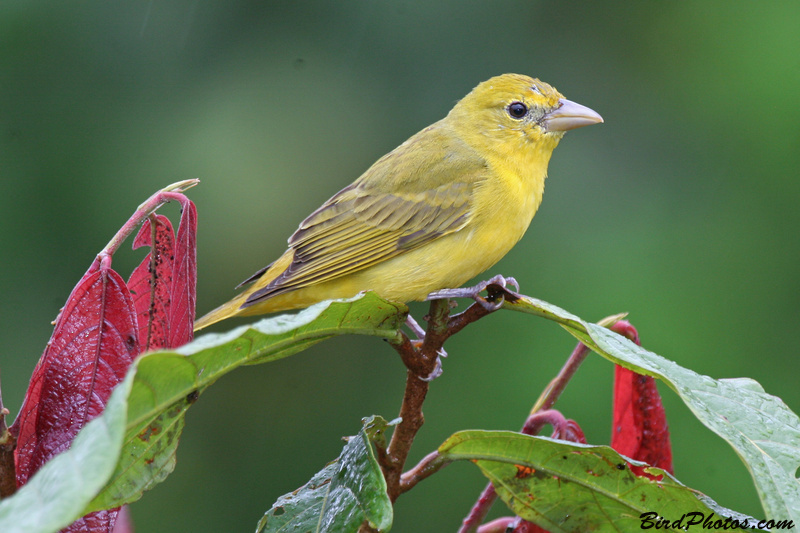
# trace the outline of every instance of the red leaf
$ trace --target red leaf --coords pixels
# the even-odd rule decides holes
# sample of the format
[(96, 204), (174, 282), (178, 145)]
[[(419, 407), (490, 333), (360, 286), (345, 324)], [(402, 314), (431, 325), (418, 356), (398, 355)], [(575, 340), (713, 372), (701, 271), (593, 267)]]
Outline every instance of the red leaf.
[(170, 321), (171, 327), (168, 347), (173, 348), (178, 347), (192, 340), (196, 308), (196, 289), (197, 271), (196, 250), (197, 212), (194, 203), (187, 199), (182, 204), (182, 214), (175, 247), (173, 284), (170, 292), (171, 298)]
[(74, 437), (83, 426), (102, 412), (113, 388), (123, 379), (132, 360), (140, 352), (137, 337), (137, 325), (132, 300), (124, 281), (115, 271), (96, 260), (73, 290), (57, 321), (53, 334), (34, 372), (22, 407), (13, 428), (18, 435), (16, 454), (17, 485), (21, 486), (50, 458), (68, 448)]
[(144, 349), (149, 350), (179, 347), (192, 339), (195, 309), (196, 271), (196, 209), (193, 203), (187, 200), (182, 202), (183, 211), (176, 241), (170, 221), (161, 215), (149, 218), (142, 226), (134, 241), (134, 249), (146, 245), (151, 246), (151, 252), (134, 271), (127, 284), (133, 294), (139, 323), (139, 335)]
[(170, 303), (169, 291), (172, 283), (173, 272), (174, 234), (172, 225), (168, 218), (162, 215), (154, 215), (143, 223), (133, 242), (133, 249), (145, 246), (151, 246), (151, 251), (132, 273), (127, 284), (134, 301), (139, 329), (138, 336), (143, 351), (162, 349), (168, 347), (169, 321), (168, 315)]
[[(672, 473), (672, 456), (666, 415), (653, 377), (640, 375), (617, 364), (615, 374), (612, 441), (610, 446), (622, 454)], [(632, 471), (638, 475), (642, 475), (659, 480), (661, 476), (652, 476), (643, 472), (643, 468), (631, 466)]]
[[(141, 346), (162, 342), (165, 347), (179, 346), (191, 339), (194, 320), (196, 211), (193, 204), (180, 192), (196, 184), (198, 180), (187, 180), (162, 189), (142, 204), (111, 240), (73, 290), (57, 320), (53, 334), (34, 372), (20, 412), (10, 431), (18, 437), (15, 453), (17, 486), (21, 486), (49, 459), (69, 447), (74, 437), (87, 422), (101, 414), (113, 389), (124, 377), (132, 361), (141, 351)], [(132, 286), (141, 292), (135, 303), (124, 280), (110, 268), (111, 256), (142, 220), (169, 200), (179, 200), (184, 208), (177, 246), (173, 246), (173, 230), (165, 217), (153, 217), (155, 228), (146, 223), (135, 240), (134, 248), (155, 241), (152, 270), (149, 257), (132, 275)], [(111, 532), (120, 509), (92, 512), (62, 531)], [(129, 521), (120, 531), (132, 531)], [(137, 314), (143, 315), (141, 324), (137, 322)], [(162, 278), (170, 283), (155, 282)]]
[(524, 520), (520, 520), (516, 526), (512, 531), (512, 533), (547, 533), (549, 531), (533, 523)]
[(99, 511), (87, 515), (77, 520), (69, 526), (61, 530), (61, 533), (110, 533), (118, 531), (115, 526), (121, 507), (115, 509)]

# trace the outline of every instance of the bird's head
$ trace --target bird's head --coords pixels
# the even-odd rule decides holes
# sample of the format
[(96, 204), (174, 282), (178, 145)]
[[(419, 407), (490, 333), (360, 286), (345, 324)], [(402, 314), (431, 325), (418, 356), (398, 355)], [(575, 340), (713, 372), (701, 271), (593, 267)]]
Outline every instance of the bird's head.
[(566, 131), (588, 125), (603, 122), (602, 117), (591, 109), (566, 99), (555, 88), (537, 79), (517, 74), (504, 74), (490, 79), (478, 85), (454, 107), (448, 118), (463, 137), (473, 146), (492, 147), (503, 152), (522, 149), (531, 143), (540, 149), (551, 151)]

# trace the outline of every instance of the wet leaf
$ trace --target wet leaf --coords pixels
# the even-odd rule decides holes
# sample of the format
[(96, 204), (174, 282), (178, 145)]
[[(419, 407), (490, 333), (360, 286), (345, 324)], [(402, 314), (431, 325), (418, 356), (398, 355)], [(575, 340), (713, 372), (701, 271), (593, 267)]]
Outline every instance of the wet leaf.
[(466, 460), (474, 462), (492, 483), (497, 493), (515, 514), (552, 532), (615, 531), (639, 531), (642, 525), (640, 514), (652, 511), (663, 517), (677, 519), (686, 513), (697, 512), (707, 516), (713, 513), (741, 521), (750, 518), (719, 506), (709, 499), (682, 484), (662, 470), (652, 469), (665, 477), (659, 482), (635, 475), (626, 465), (630, 460), (608, 447), (586, 445), (505, 431), (463, 431), (455, 434), (439, 447), (439, 454), (445, 461)]
[(405, 306), (384, 301), (371, 292), (348, 300), (322, 302), (295, 315), (285, 315), (264, 319), (249, 326), (242, 326), (224, 334), (207, 334), (176, 350), (149, 353), (136, 360), (131, 371), (136, 374), (129, 398), (126, 436), (119, 463), (107, 486), (90, 505), (88, 511), (114, 507), (137, 500), (143, 492), (166, 478), (174, 467), (175, 454), (186, 411), (202, 394), (205, 388), (225, 374), (242, 365), (269, 362), (291, 355), (334, 335), (356, 333), (394, 339), (407, 311)]
[(0, 501), (0, 530), (4, 533), (51, 533), (69, 525), (84, 514), (87, 505), (107, 481), (118, 461), (119, 452), (124, 436), (127, 405), (126, 401), (133, 379), (131, 374), (114, 391), (102, 415), (87, 424), (75, 438), (70, 448), (47, 462), (11, 497)]
[(373, 450), (370, 435), (384, 432), (388, 424), (381, 417), (371, 417), (365, 421), (364, 427), (358, 435), (349, 438), (340, 456), (312, 477), (310, 481), (298, 489), (279, 498), (258, 524), (257, 533), (280, 532), (336, 533), (355, 532), (366, 519), (377, 531), (387, 531), (391, 527), (393, 514), (391, 503), (386, 493), (387, 487)]
[(729, 443), (742, 459), (752, 476), (766, 516), (789, 520), (800, 523), (800, 481), (796, 476), (800, 463), (800, 419), (781, 399), (766, 393), (757, 381), (747, 378), (716, 380), (710, 377), (698, 374), (639, 346), (624, 337), (596, 324), (589, 323), (551, 304), (525, 296), (517, 298), (506, 298), (503, 304), (504, 308), (544, 317), (559, 323), (570, 333), (597, 353), (615, 363), (662, 380), (674, 390), (701, 422)]

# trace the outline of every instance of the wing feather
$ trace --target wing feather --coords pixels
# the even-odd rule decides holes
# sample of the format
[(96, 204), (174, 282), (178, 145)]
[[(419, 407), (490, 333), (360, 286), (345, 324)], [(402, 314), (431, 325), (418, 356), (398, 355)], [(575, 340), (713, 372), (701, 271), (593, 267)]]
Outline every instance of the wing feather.
[[(475, 186), (486, 177), (485, 161), (479, 157), (467, 158), (455, 162), (451, 159), (422, 154), (428, 163), (420, 168), (409, 169), (402, 164), (395, 151), (380, 160), (358, 180), (338, 193), (305, 219), (288, 241), (294, 253), (290, 266), (265, 286), (249, 295), (243, 307), (249, 306), (269, 297), (313, 284), (329, 281), (361, 270), (456, 231), (467, 225), (473, 215), (471, 203)], [(432, 175), (441, 177), (440, 183), (431, 186), (427, 179)], [(399, 147), (408, 150), (416, 149), (412, 144)], [(419, 134), (433, 134), (428, 128)]]

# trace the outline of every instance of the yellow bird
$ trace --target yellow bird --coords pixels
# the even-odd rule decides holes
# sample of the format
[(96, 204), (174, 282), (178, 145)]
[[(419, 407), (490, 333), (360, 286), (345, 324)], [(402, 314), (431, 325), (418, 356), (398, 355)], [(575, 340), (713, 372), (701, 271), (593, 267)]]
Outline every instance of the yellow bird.
[(442, 119), (417, 133), (375, 163), (351, 185), (345, 187), (305, 219), (288, 241), (289, 247), (281, 257), (246, 280), (251, 287), (195, 322), (196, 330), (230, 317), (263, 314), (306, 307), (323, 300), (350, 297), (363, 290), (373, 290), (386, 299), (403, 302), (425, 300), (433, 291), (459, 286), (494, 265), (522, 238), (542, 199), (549, 158), (565, 131), (604, 121), (595, 111), (564, 98), (555, 88), (532, 77), (508, 73), (480, 83)]

